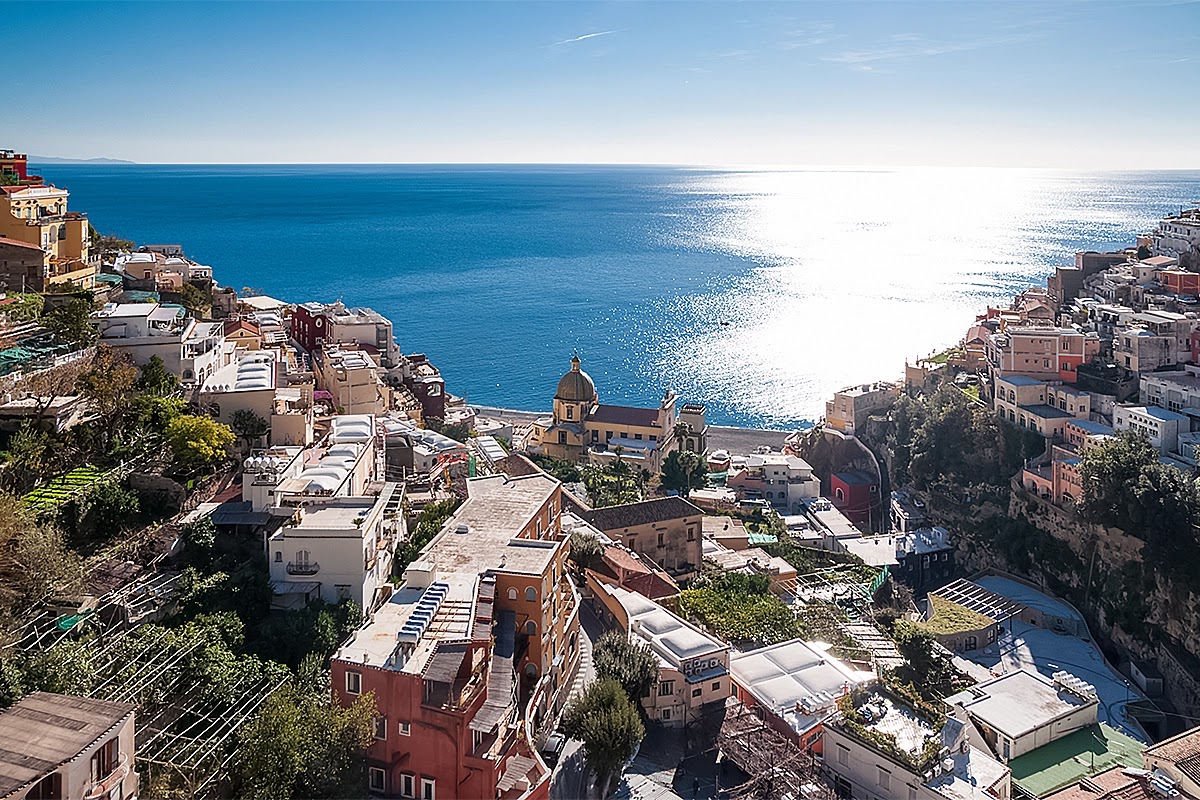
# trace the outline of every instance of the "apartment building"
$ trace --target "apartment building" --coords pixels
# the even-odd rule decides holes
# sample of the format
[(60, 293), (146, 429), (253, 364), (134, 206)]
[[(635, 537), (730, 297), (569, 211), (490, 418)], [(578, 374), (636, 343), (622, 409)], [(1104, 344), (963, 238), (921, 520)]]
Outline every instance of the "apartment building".
[(882, 382), (851, 386), (835, 392), (834, 397), (826, 402), (825, 419), (825, 426), (851, 435), (864, 423), (870, 414), (888, 407), (897, 395), (900, 388), (895, 384)]
[(1122, 327), (1115, 330), (1113, 336), (1113, 356), (1117, 364), (1133, 372), (1143, 373), (1191, 361), (1191, 334), (1196, 330), (1200, 320), (1177, 313), (1164, 311), (1146, 311), (1133, 314)]
[(1070, 386), (1048, 384), (1043, 381), (1020, 375), (1010, 374), (994, 377), (993, 403), (997, 416), (1019, 426), (1034, 430), (1047, 439), (1061, 439), (1067, 423), (1074, 419), (1089, 419), (1091, 411), (1091, 396)]
[(1151, 248), (1154, 255), (1165, 255), (1177, 258), (1190, 251), (1200, 248), (1200, 208), (1192, 208), (1164, 218), (1159, 222), (1155, 230), (1150, 234)]
[(675, 580), (685, 580), (698, 574), (703, 561), (703, 510), (680, 497), (664, 497), (628, 504), (578, 512), (579, 516), (611, 539), (626, 546), (630, 550), (647, 558), (670, 574)]
[(1176, 449), (1180, 432), (1189, 432), (1190, 423), (1187, 417), (1160, 407), (1143, 405), (1119, 405), (1114, 408), (1114, 427), (1116, 431), (1132, 430), (1144, 436), (1149, 442), (1164, 455)]
[(7, 800), (91, 800), (98, 798), (137, 800), (139, 786), (138, 775), (134, 768), (135, 744), (135, 705), (41, 692), (36, 692), (23, 698), (0, 714), (0, 799)]
[(1185, 367), (1184, 369), (1144, 374), (1139, 377), (1139, 399), (1141, 403), (1167, 409), (1172, 412), (1181, 413), (1186, 409), (1200, 409), (1200, 367)]
[(658, 680), (641, 702), (649, 718), (669, 727), (678, 728), (700, 718), (706, 705), (724, 701), (732, 692), (729, 674), (730, 646), (640, 594), (593, 579), (590, 583), (596, 598), (616, 627), (634, 641), (649, 647), (659, 661)]
[(187, 384), (202, 384), (218, 370), (234, 361), (234, 348), (225, 344), (223, 323), (197, 320), (188, 316), (185, 308), (152, 303), (110, 303), (91, 315), (101, 343), (127, 355), (139, 366), (146, 365), (155, 354), (161, 358), (166, 369)]
[(292, 338), (310, 353), (320, 349), (323, 343), (332, 344), (356, 344), (377, 358), (379, 364), (387, 370), (401, 365), (399, 346), (395, 342), (392, 322), (372, 309), (358, 307), (350, 308), (339, 301), (332, 304), (310, 302), (297, 305), (290, 320)]
[(1011, 328), (1002, 326), (1002, 330), (988, 337), (987, 354), (993, 377), (1023, 376), (1040, 380), (1062, 382), (1073, 384), (1076, 379), (1076, 371), (1079, 366), (1090, 361), (1100, 352), (1100, 340), (1096, 334), (1087, 334), (1072, 328)]
[(391, 389), (380, 380), (378, 366), (369, 353), (360, 349), (351, 349), (346, 345), (325, 343), (312, 353), (312, 361), (317, 389), (329, 393), (335, 408), (340, 414), (385, 414), (390, 405)]
[(820, 479), (814, 474), (811, 466), (799, 457), (782, 453), (752, 454), (731, 465), (726, 483), (727, 487), (735, 491), (740, 500), (766, 500), (785, 515), (802, 513), (805, 500), (820, 496)]
[(856, 670), (828, 653), (822, 646), (796, 639), (742, 653), (735, 653), (729, 661), (735, 696), (749, 708), (756, 709), (772, 727), (803, 749), (818, 753), (822, 751), (821, 733), (823, 724), (838, 713), (838, 699), (851, 689), (872, 684), (877, 680), (874, 673)]
[(468, 498), (405, 572), (405, 583), (332, 658), (334, 701), (344, 705), (373, 690), (381, 716), (375, 742), (368, 748), (372, 792), (390, 797), (547, 798), (549, 771), (535, 751), (531, 731), (544, 716), (560, 709), (571, 687), (579, 657), (579, 600), (565, 562), (570, 545), (561, 530), (562, 485), (543, 473), (514, 477), (495, 475), (468, 480)]
[(71, 281), (86, 288), (94, 287), (96, 267), (91, 258), (89, 225), (86, 214), (67, 211), (69, 192), (41, 182), (21, 184), (0, 186), (0, 237), (33, 245), (44, 251), (44, 269), (47, 282), (52, 283)]
[[(267, 444), (307, 446), (314, 441), (313, 386), (311, 381), (292, 384), (287, 379), (287, 362), (280, 360), (277, 350), (257, 350), (243, 352), (235, 361), (217, 370), (201, 385), (200, 400), (218, 420), (228, 424), (236, 411), (250, 411), (270, 424)], [(227, 323), (223, 331), (230, 331)]]

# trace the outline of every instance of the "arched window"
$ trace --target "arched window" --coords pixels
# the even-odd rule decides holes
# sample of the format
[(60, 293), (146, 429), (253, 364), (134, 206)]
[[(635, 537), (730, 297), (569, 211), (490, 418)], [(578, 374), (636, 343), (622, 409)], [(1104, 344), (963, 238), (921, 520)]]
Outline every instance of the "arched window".
[(766, 493), (766, 498), (769, 499), (773, 499), (773, 492), (769, 491), (767, 492)]
[(517, 590), (513, 587), (508, 588), (508, 599), (513, 601), (517, 600), (518, 595)]
[(531, 619), (527, 621), (525, 628), (525, 633), (533, 638), (537, 636), (537, 622)]
[(525, 597), (526, 601), (531, 602), (537, 602), (537, 588), (531, 586), (526, 589)]
[(296, 563), (299, 565), (308, 565), (310, 558), (310, 552), (306, 550), (298, 550), (296, 556)]
[(845, 495), (842, 489), (839, 487), (835, 489), (835, 496), (838, 501), (844, 502), (845, 498)]

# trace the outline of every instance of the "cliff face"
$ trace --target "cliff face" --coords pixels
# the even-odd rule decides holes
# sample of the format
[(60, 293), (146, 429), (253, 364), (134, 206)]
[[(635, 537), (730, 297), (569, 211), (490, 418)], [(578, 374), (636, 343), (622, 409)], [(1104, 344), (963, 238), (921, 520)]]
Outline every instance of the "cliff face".
[(880, 497), (885, 499), (879, 521), (873, 518), (872, 522), (878, 525), (886, 521), (887, 513), (886, 498), (890, 497), (890, 480), (887, 467), (864, 442), (853, 436), (848, 437), (834, 431), (824, 431), (820, 428), (814, 428), (806, 433), (798, 444), (798, 455), (807, 462), (821, 479), (821, 491), (824, 496), (829, 496), (831, 491), (830, 477), (834, 472), (849, 471), (860, 471), (876, 477), (880, 482)]

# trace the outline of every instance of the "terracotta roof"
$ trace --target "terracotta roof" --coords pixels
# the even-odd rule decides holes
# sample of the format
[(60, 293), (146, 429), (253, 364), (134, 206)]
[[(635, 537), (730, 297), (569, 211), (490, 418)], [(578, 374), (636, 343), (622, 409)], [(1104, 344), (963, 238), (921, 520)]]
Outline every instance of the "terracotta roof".
[(239, 330), (245, 330), (256, 336), (261, 332), (258, 326), (245, 320), (226, 320), (224, 324), (224, 334), (228, 336)]
[(26, 697), (0, 715), (0, 796), (7, 795), (55, 770), (61, 765), (73, 759), (135, 711), (135, 705), (38, 692)]
[(673, 496), (664, 498), (658, 498), (630, 504), (611, 506), (584, 512), (581, 516), (588, 522), (600, 530), (605, 532), (652, 523), (703, 515), (703, 511), (683, 498)]
[(40, 246), (5, 237), (0, 237), (0, 245), (9, 245), (15, 247), (26, 249), (35, 250), (40, 252), (44, 252)]
[(604, 549), (603, 559), (614, 567), (629, 572), (643, 574), (651, 572), (649, 567), (624, 547), (616, 545), (610, 545)]
[(596, 406), (588, 418), (588, 422), (618, 425), (626, 425), (636, 427), (655, 427), (658, 423), (658, 409), (651, 409), (601, 404)]
[(642, 595), (652, 600), (657, 600), (679, 594), (679, 588), (669, 577), (653, 572), (647, 574), (637, 575), (627, 580), (624, 584), (624, 588)]
[(533, 462), (521, 453), (515, 453), (498, 460), (495, 465), (496, 469), (512, 477), (516, 477), (537, 474), (543, 471)]
[(1194, 781), (1200, 783), (1200, 726), (1152, 746), (1145, 751), (1146, 757), (1173, 762), (1179, 771)]

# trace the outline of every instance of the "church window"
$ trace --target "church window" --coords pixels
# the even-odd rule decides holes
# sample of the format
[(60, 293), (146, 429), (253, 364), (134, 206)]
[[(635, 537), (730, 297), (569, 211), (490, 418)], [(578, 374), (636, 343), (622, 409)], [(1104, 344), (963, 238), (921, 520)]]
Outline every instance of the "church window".
[(598, 442), (599, 434), (599, 430), (591, 430), (591, 438), (592, 442)]
[(635, 440), (642, 440), (643, 438), (642, 434), (640, 433), (635, 433), (635, 437), (634, 435)]
[(564, 431), (560, 431), (558, 435), (558, 442), (563, 445), (567, 444), (567, 433)]
[(574, 406), (567, 405), (566, 408), (566, 415), (567, 419), (573, 419)]
[(649, 441), (653, 442), (657, 441), (657, 436), (653, 434), (652, 433), (649, 437)]

